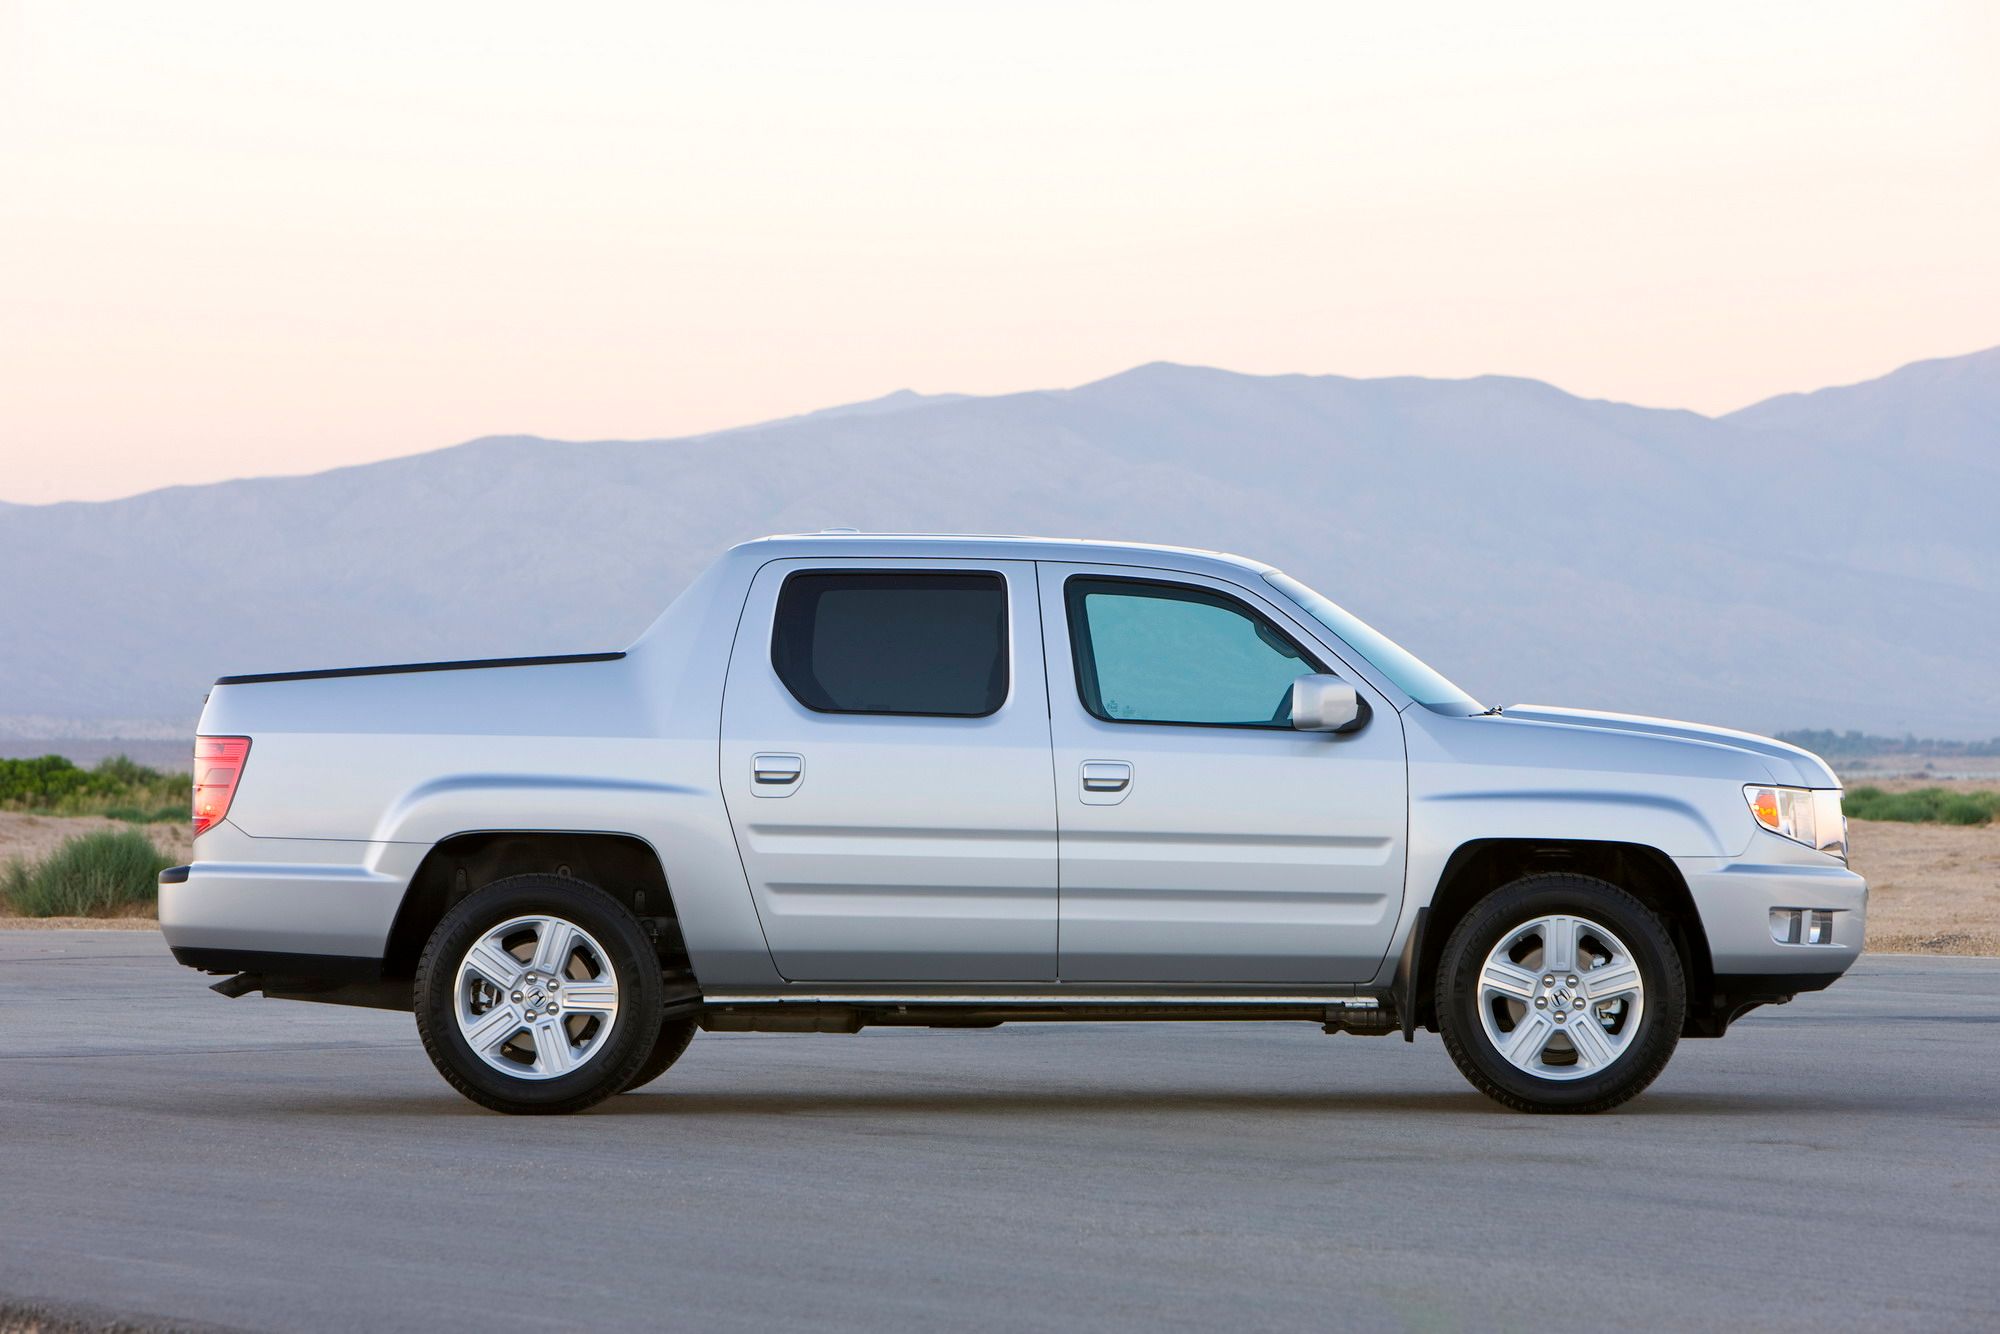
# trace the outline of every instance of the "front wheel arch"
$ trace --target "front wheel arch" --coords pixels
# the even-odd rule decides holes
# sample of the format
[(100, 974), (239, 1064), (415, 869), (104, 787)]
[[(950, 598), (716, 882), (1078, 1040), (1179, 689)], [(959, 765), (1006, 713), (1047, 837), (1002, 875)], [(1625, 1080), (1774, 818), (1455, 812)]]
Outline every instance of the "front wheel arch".
[(1591, 840), (1510, 838), (1467, 841), (1451, 854), (1431, 899), (1419, 951), (1415, 957), (1414, 1024), (1437, 1033), (1436, 993), (1439, 961), (1456, 926), (1487, 896), (1529, 875), (1566, 872), (1605, 881), (1638, 899), (1662, 919), (1678, 953), (1687, 988), (1687, 1019), (1682, 1036), (1710, 1036), (1713, 1030), (1702, 1026), (1716, 994), (1709, 944), (1688, 885), (1670, 856), (1646, 844)]

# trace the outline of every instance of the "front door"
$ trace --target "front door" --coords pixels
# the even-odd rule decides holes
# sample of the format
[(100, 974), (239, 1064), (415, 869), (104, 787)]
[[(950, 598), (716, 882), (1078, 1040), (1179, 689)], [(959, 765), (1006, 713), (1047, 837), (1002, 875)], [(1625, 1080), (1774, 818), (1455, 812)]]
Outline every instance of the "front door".
[(1056, 975), (1056, 833), (1036, 570), (1032, 562), (850, 560), (837, 562), (794, 559), (771, 562), (754, 578), (733, 650), (724, 694), (720, 755), (722, 789), (764, 931), (780, 975), (792, 981), (1051, 981)]
[[(1405, 746), (1398, 713), (1272, 599), (1243, 586), (1187, 574), (1045, 563), (1040, 566), (1060, 834), (1060, 971), (1063, 981), (1279, 983), (1354, 983), (1371, 978), (1384, 957), (1402, 901), (1407, 820)], [(1299, 675), (1329, 671), (1355, 685), (1372, 712), (1360, 730), (1341, 734), (1298, 732), (1290, 727), (1290, 683)]]

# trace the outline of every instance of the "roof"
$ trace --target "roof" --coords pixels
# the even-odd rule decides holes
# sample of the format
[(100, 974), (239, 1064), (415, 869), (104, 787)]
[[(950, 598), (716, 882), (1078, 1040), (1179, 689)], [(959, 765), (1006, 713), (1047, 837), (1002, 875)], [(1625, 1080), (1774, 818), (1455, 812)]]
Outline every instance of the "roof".
[(822, 532), (774, 535), (742, 544), (735, 550), (767, 559), (850, 554), (858, 558), (912, 556), (935, 559), (1034, 560), (1061, 562), (1156, 566), (1200, 572), (1259, 575), (1273, 568), (1267, 564), (1225, 552), (1160, 544), (996, 534), (907, 533), (831, 530)]

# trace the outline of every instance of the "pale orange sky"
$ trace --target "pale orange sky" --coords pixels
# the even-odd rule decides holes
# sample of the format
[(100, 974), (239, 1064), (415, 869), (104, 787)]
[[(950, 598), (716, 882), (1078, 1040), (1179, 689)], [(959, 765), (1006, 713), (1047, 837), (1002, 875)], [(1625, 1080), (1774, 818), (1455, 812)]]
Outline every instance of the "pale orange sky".
[(371, 5), (0, 3), (0, 500), (95, 498), (230, 476), (315, 470), (510, 431), (579, 438), (663, 436), (729, 426), (908, 388), (985, 393), (1078, 383), (1158, 358), (1257, 372), (1535, 376), (1591, 396), (1716, 411), (2000, 342), (2000, 21), (1990, 3), (1300, 5)]

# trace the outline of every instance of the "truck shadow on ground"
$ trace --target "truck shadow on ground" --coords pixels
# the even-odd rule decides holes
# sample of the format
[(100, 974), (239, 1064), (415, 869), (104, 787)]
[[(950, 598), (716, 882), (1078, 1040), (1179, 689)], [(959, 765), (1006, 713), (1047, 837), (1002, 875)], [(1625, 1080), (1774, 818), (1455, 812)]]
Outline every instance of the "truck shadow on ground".
[[(766, 1090), (731, 1092), (660, 1088), (613, 1098), (579, 1115), (587, 1119), (922, 1118), (1058, 1117), (1265, 1116), (1290, 1118), (1376, 1114), (1444, 1118), (1474, 1116), (1552, 1122), (1563, 1119), (1513, 1112), (1472, 1091), (1419, 1093), (1323, 1090), (1173, 1090), (1108, 1088), (1089, 1090), (940, 1091), (936, 1089), (850, 1091)], [(1660, 1092), (1644, 1095), (1612, 1113), (1567, 1119), (1578, 1123), (1704, 1117), (1818, 1116), (1927, 1110), (1923, 1098), (1831, 1099), (1813, 1094), (1755, 1093), (1730, 1094)], [(282, 1114), (331, 1117), (492, 1118), (499, 1116), (442, 1089), (430, 1094), (321, 1097), (303, 1105), (286, 1098)], [(256, 1096), (234, 1099), (230, 1115), (279, 1113), (277, 1105), (258, 1110)]]

